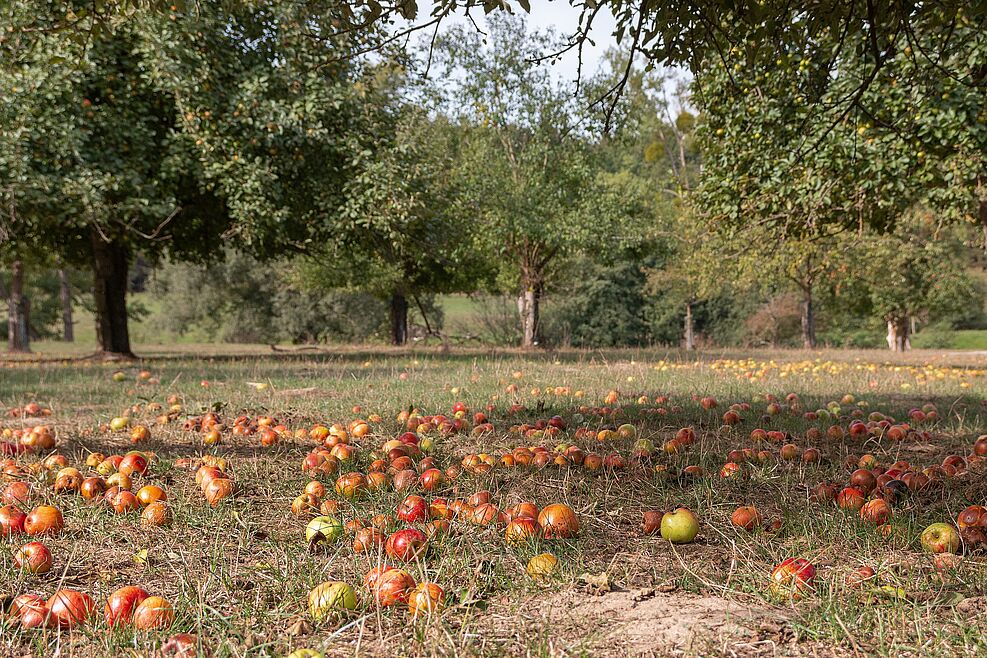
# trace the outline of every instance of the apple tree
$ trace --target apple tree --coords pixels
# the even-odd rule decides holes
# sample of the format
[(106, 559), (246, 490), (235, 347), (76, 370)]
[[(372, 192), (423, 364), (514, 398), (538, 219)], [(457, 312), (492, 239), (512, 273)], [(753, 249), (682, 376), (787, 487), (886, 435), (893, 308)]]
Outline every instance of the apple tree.
[(360, 172), (344, 184), (345, 201), (336, 221), (338, 229), (335, 239), (297, 261), (296, 268), (302, 281), (310, 287), (352, 289), (368, 293), (389, 303), (391, 343), (403, 346), (409, 339), (409, 313), (413, 302), (430, 332), (434, 332), (422, 300), (432, 294), (471, 291), (491, 270), (484, 260), (472, 258), (472, 226), (452, 213), (456, 193), (453, 170), (455, 132), (441, 117), (435, 118), (408, 104), (400, 94), (366, 106), (366, 112), (376, 115), (367, 119), (377, 142), (363, 154)]
[[(966, 77), (967, 61), (951, 57), (963, 44), (965, 28), (983, 33), (987, 24), (987, 14), (980, 5), (963, 0), (943, 0), (933, 3), (892, 3), (821, 0), (810, 4), (771, 0), (743, 4), (727, 0), (676, 2), (633, 2), (629, 0), (567, 0), (579, 13), (578, 26), (551, 51), (532, 50), (524, 54), (526, 62), (574, 50), (582, 63), (583, 48), (599, 37), (601, 16), (613, 16), (613, 35), (626, 56), (625, 74), (600, 97), (610, 101), (607, 124), (626, 85), (634, 59), (643, 59), (653, 65), (689, 66), (695, 75), (704, 72), (710, 62), (735, 48), (757, 43), (770, 52), (787, 53), (798, 47), (810, 60), (821, 59), (829, 62), (827, 76), (815, 79), (820, 93), (838, 79), (833, 73), (843, 61), (864, 55), (869, 65), (847, 94), (819, 103), (819, 108), (848, 112), (863, 109), (862, 97), (892, 57), (918, 35), (929, 35), (920, 52), (913, 47), (918, 76), (939, 83), (957, 83), (975, 89), (983, 86), (985, 72)], [(383, 49), (419, 30), (435, 35), (449, 18), (496, 12), (507, 14), (530, 12), (531, 0), (442, 0), (426, 3), (419, 0), (355, 0), (351, 2), (308, 2), (312, 15), (332, 15), (335, 34), (366, 34), (359, 52)], [(94, 32), (114, 30), (145, 10), (162, 15), (185, 10), (185, 0), (104, 0), (92, 3), (68, 2), (33, 3), (39, 12), (8, 10), (4, 17), (10, 34), (59, 31), (67, 33), (81, 43)], [(48, 21), (44, 16), (50, 11), (57, 19)], [(909, 126), (898, 127), (904, 133), (912, 133)]]
[(332, 220), (343, 199), (342, 185), (358, 166), (355, 155), (365, 150), (359, 118), (358, 70), (348, 41), (334, 45), (313, 37), (329, 31), (335, 14), (295, 3), (229, 6), (216, 3), (189, 9), (175, 5), (166, 12), (136, 9), (124, 24), (94, 31), (82, 44), (71, 31), (57, 29), (64, 19), (54, 7), (25, 1), (12, 4), (14, 12), (30, 16), (35, 29), (12, 32), (4, 37), (1, 70), (0, 191), (9, 250), (52, 250), (69, 262), (92, 267), (99, 347), (105, 354), (131, 354), (126, 303), (128, 266), (137, 252), (150, 259), (204, 260), (218, 253), (223, 239), (263, 257), (285, 250), (301, 251), (332, 236)]
[(833, 302), (848, 311), (879, 318), (886, 324), (888, 347), (894, 351), (904, 351), (910, 347), (910, 335), (913, 318), (930, 321), (963, 313), (966, 309), (982, 307), (984, 296), (967, 270), (964, 258), (964, 242), (956, 231), (945, 232), (939, 227), (937, 216), (927, 210), (918, 209), (904, 216), (902, 230), (892, 234), (866, 234), (854, 240), (846, 267), (842, 268), (839, 284), (834, 293)]
[(478, 251), (496, 262), (498, 286), (516, 295), (523, 347), (539, 344), (540, 306), (554, 266), (572, 253), (610, 248), (636, 205), (634, 196), (625, 193), (613, 178), (605, 181), (592, 156), (591, 145), (583, 131), (574, 90), (556, 81), (545, 68), (526, 65), (525, 54), (550, 47), (550, 36), (528, 31), (521, 20), (499, 17), (491, 21), (491, 31), (486, 40), (464, 28), (453, 29), (437, 43), (445, 86), (434, 91), (441, 96), (440, 108), (461, 132), (455, 163), (458, 193), (454, 211), (462, 222), (471, 223)]

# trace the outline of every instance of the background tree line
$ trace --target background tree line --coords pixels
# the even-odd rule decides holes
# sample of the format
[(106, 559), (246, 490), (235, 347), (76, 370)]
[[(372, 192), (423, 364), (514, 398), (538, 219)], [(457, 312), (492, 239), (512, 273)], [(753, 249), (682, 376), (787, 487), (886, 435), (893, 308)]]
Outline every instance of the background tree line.
[[(866, 31), (848, 35), (793, 22), (773, 42), (762, 39), (764, 26), (737, 25), (731, 49), (706, 53), (689, 89), (674, 90), (659, 71), (614, 53), (604, 70), (585, 81), (560, 81), (530, 60), (566, 47), (555, 35), (532, 33), (515, 17), (494, 18), (487, 38), (462, 27), (445, 32), (427, 53), (393, 52), (369, 59), (356, 56), (387, 31), (385, 26), (341, 35), (332, 27), (348, 17), (343, 9), (273, 2), (264, 8), (220, 5), (194, 10), (138, 11), (123, 25), (98, 29), (84, 42), (51, 11), (47, 30), (14, 32), (3, 37), (0, 179), (4, 274), (11, 348), (26, 348), (24, 338), (57, 335), (64, 290), (96, 315), (98, 346), (109, 355), (130, 353), (129, 318), (143, 311), (125, 302), (136, 257), (153, 268), (147, 290), (161, 303), (143, 313), (174, 335), (196, 331), (207, 338), (250, 342), (409, 341), (413, 324), (418, 335), (467, 334), (527, 346), (550, 343), (584, 347), (660, 344), (882, 345), (904, 350), (915, 322), (944, 329), (984, 327), (983, 257), (975, 245), (987, 229), (983, 76), (987, 49), (977, 16), (956, 15), (957, 46), (934, 44), (937, 21), (916, 22), (907, 47), (889, 41), (875, 54)], [(476, 328), (443, 326), (441, 297), (457, 292), (477, 298)], [(944, 53), (949, 74), (930, 78), (913, 51)], [(19, 2), (10, 10), (35, 26), (47, 19), (35, 2)], [(72, 273), (54, 294), (58, 270)], [(615, 104), (598, 102), (619, 86)]]

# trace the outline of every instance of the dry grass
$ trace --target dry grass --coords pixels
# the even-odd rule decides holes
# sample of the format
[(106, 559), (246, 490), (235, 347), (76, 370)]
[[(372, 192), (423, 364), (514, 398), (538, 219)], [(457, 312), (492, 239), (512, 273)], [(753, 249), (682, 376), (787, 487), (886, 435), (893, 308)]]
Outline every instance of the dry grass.
[[(891, 364), (885, 353), (720, 353), (704, 357), (643, 351), (523, 355), (515, 352), (348, 350), (337, 353), (274, 354), (263, 348), (212, 355), (161, 348), (142, 364), (126, 364), (127, 383), (110, 380), (118, 365), (68, 360), (7, 362), (0, 370), (0, 408), (35, 400), (52, 408), (62, 453), (80, 465), (89, 451), (122, 452), (131, 448), (125, 435), (97, 432), (97, 427), (130, 406), (178, 394), (189, 416), (216, 408), (228, 419), (241, 413), (274, 415), (293, 428), (354, 419), (354, 404), (385, 419), (363, 443), (367, 453), (398, 433), (396, 412), (414, 406), (428, 413), (448, 413), (457, 399), (477, 410), (492, 402), (496, 434), (479, 439), (465, 435), (438, 440), (435, 456), (443, 467), (476, 450), (497, 454), (529, 442), (507, 432), (511, 424), (562, 414), (571, 428), (615, 423), (578, 410), (579, 405), (600, 405), (608, 390), (621, 390), (621, 417), (657, 443), (692, 425), (700, 439), (670, 465), (700, 464), (710, 475), (691, 481), (659, 478), (650, 466), (634, 465), (625, 472), (592, 476), (580, 469), (496, 469), (486, 476), (464, 476), (442, 493), (452, 498), (489, 488), (502, 508), (523, 500), (569, 503), (581, 516), (579, 539), (511, 549), (498, 529), (461, 526), (410, 570), (416, 578), (439, 582), (454, 602), (439, 618), (413, 621), (404, 609), (378, 610), (360, 586), (363, 575), (380, 557), (355, 557), (347, 540), (311, 554), (289, 505), (308, 480), (298, 466), (312, 444), (290, 442), (264, 449), (254, 437), (232, 438), (210, 450), (177, 423), (152, 428), (152, 439), (141, 447), (160, 456), (148, 479), (167, 488), (176, 517), (170, 529), (143, 530), (134, 515), (118, 516), (73, 497), (56, 498), (67, 519), (67, 532), (47, 543), (55, 556), (55, 569), (43, 576), (23, 576), (11, 562), (17, 539), (0, 551), (4, 596), (33, 590), (47, 595), (62, 585), (88, 591), (101, 607), (109, 591), (132, 583), (171, 599), (179, 613), (173, 630), (198, 633), (218, 656), (280, 656), (297, 647), (313, 647), (329, 655), (462, 656), (736, 654), (832, 655), (983, 654), (987, 569), (984, 556), (970, 555), (955, 570), (939, 572), (917, 546), (917, 535), (929, 522), (953, 519), (969, 503), (985, 504), (984, 470), (976, 470), (906, 500), (894, 510), (897, 538), (887, 542), (853, 515), (808, 503), (807, 488), (823, 480), (845, 481), (844, 457), (869, 451), (886, 464), (902, 458), (925, 467), (951, 453), (968, 454), (973, 438), (987, 431), (983, 358), (964, 354), (913, 353)], [(740, 478), (723, 480), (716, 475), (730, 449), (748, 447), (750, 429), (762, 426), (766, 392), (782, 397), (795, 391), (810, 411), (850, 393), (874, 410), (902, 419), (911, 407), (933, 402), (942, 418), (930, 427), (932, 441), (822, 441), (820, 465), (748, 465)], [(0, 655), (119, 655), (126, 649), (148, 655), (164, 636), (109, 631), (100, 623), (69, 635), (0, 627)], [(209, 452), (228, 458), (240, 487), (234, 499), (213, 509), (205, 503), (189, 472), (173, 469), (174, 459)], [(819, 567), (817, 592), (793, 605), (770, 600), (765, 586), (772, 565), (791, 555), (807, 557)], [(639, 532), (642, 510), (690, 506), (703, 521), (697, 542), (677, 547)], [(323, 580), (343, 580), (357, 587), (363, 601), (351, 618), (316, 623), (306, 616), (307, 592)], [(769, 518), (783, 520), (779, 532), (738, 533), (728, 519), (739, 504), (755, 504)], [(538, 586), (523, 574), (527, 558), (546, 549), (558, 555), (562, 567), (558, 579)], [(346, 518), (393, 511), (402, 495), (390, 491), (345, 507)], [(851, 589), (845, 575), (864, 563), (878, 569), (878, 583), (902, 590)], [(770, 427), (790, 431), (803, 448), (806, 428), (832, 424), (787, 414), (771, 419)], [(682, 410), (653, 415), (634, 403), (639, 395), (668, 394)], [(732, 401), (753, 403), (742, 424), (723, 432), (719, 416)], [(610, 594), (581, 583), (579, 575), (607, 573)], [(580, 398), (531, 393), (557, 385), (584, 392)], [(584, 449), (629, 453), (629, 444), (594, 445), (581, 441)], [(720, 408), (705, 412), (692, 395), (715, 395)], [(140, 368), (150, 369), (160, 384), (134, 384)], [(530, 411), (507, 417), (512, 402), (524, 403)], [(504, 392), (509, 383), (519, 384), (516, 396)], [(267, 390), (257, 390), (246, 382), (267, 382)]]

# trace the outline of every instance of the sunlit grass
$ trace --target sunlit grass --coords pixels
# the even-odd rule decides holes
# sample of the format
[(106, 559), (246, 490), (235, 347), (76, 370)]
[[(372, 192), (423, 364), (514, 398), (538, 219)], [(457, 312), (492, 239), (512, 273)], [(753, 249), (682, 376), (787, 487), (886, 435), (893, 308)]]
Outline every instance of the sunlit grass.
[[(567, 502), (579, 513), (583, 527), (579, 539), (514, 548), (504, 543), (501, 529), (465, 527), (435, 546), (427, 559), (409, 567), (414, 577), (441, 583), (453, 604), (437, 621), (411, 623), (405, 609), (377, 610), (361, 586), (363, 575), (379, 556), (354, 556), (347, 540), (310, 554), (299, 521), (291, 517), (288, 506), (309, 479), (298, 467), (312, 443), (287, 442), (264, 449), (254, 437), (232, 438), (210, 450), (177, 422), (151, 428), (152, 440), (142, 447), (161, 457), (149, 478), (168, 489), (176, 520), (168, 530), (142, 530), (135, 515), (119, 516), (41, 488), (65, 513), (69, 530), (50, 544), (56, 567), (47, 575), (23, 577), (10, 561), (17, 539), (0, 553), (0, 573), (10, 595), (32, 590), (49, 595), (61, 584), (89, 592), (101, 607), (109, 591), (133, 583), (171, 599), (179, 613), (174, 629), (202, 634), (217, 656), (282, 656), (295, 646), (314, 647), (334, 655), (596, 655), (623, 652), (596, 627), (532, 623), (534, 609), (562, 595), (584, 596), (577, 583), (579, 574), (606, 572), (615, 589), (676, 588), (663, 596), (701, 594), (745, 602), (785, 627), (792, 654), (837, 651), (890, 656), (906, 652), (983, 653), (982, 613), (967, 614), (956, 602), (976, 598), (987, 588), (984, 558), (969, 556), (956, 571), (938, 572), (917, 546), (917, 534), (932, 521), (951, 520), (966, 504), (984, 503), (981, 470), (899, 504), (892, 521), (900, 533), (889, 542), (851, 514), (809, 503), (806, 490), (822, 480), (845, 481), (844, 458), (869, 452), (886, 464), (903, 458), (921, 465), (937, 464), (949, 453), (966, 454), (974, 437), (985, 432), (985, 363), (977, 357), (921, 352), (894, 358), (882, 352), (721, 352), (699, 355), (644, 350), (523, 354), (480, 350), (407, 352), (358, 348), (273, 355), (268, 347), (137, 346), (149, 359), (138, 365), (80, 361), (9, 362), (0, 367), (0, 406), (7, 408), (35, 400), (51, 407), (64, 452), (77, 465), (89, 451), (122, 452), (131, 448), (125, 434), (100, 433), (99, 426), (131, 406), (178, 395), (187, 415), (217, 408), (225, 418), (270, 412), (293, 429), (380, 413), (384, 419), (363, 444), (367, 453), (400, 431), (394, 415), (409, 407), (445, 414), (460, 399), (475, 410), (492, 403), (496, 434), (480, 438), (464, 435), (437, 439), (435, 455), (444, 468), (473, 451), (499, 455), (525, 443), (572, 443), (571, 438), (529, 439), (507, 433), (510, 425), (561, 414), (572, 428), (615, 423), (589, 413), (613, 389), (621, 392), (622, 417), (659, 446), (683, 426), (695, 426), (699, 440), (681, 456), (656, 458), (674, 467), (701, 464), (708, 475), (691, 481), (662, 478), (641, 464), (617, 474), (589, 475), (581, 469), (496, 469), (484, 476), (465, 476), (441, 493), (451, 498), (490, 488), (498, 504)], [(794, 391), (807, 411), (839, 402), (843, 416), (858, 408), (904, 419), (909, 409), (932, 402), (940, 414), (929, 441), (821, 441), (822, 464), (745, 464), (741, 476), (723, 481), (716, 475), (730, 449), (748, 447), (750, 429), (763, 425), (789, 431), (803, 448), (806, 428), (848, 423), (849, 418), (805, 421), (799, 413), (763, 419), (766, 392), (782, 398)], [(175, 459), (207, 452), (228, 457), (240, 489), (234, 499), (211, 509), (187, 472), (171, 468)], [(696, 543), (676, 547), (639, 533), (641, 511), (679, 506), (695, 509), (704, 526)], [(812, 560), (819, 568), (817, 591), (796, 604), (771, 600), (766, 587), (771, 566), (794, 554)], [(329, 579), (346, 581), (358, 589), (363, 602), (352, 617), (317, 623), (306, 617), (308, 589)], [(156, 646), (162, 636), (107, 631), (101, 625), (74, 638), (73, 655), (106, 655)], [(0, 627), (0, 653), (49, 655), (64, 635)], [(753, 504), (782, 526), (777, 532), (737, 532), (728, 519), (740, 504)], [(559, 578), (539, 587), (523, 574), (527, 558), (549, 549), (561, 559)], [(346, 519), (393, 511), (403, 495), (389, 491), (343, 507)], [(904, 590), (904, 597), (846, 585), (846, 574), (864, 563), (877, 568), (879, 583)], [(740, 426), (723, 430), (721, 414), (732, 401), (753, 404)], [(580, 441), (585, 450), (629, 452), (630, 444)], [(718, 409), (704, 411), (692, 395), (717, 397)], [(159, 383), (137, 383), (136, 373), (148, 368)], [(507, 416), (511, 403), (525, 404), (527, 411)], [(119, 368), (128, 375), (122, 384), (110, 378)], [(291, 635), (303, 618), (311, 629)], [(2, 427), (17, 428), (21, 421), (6, 418)], [(654, 405), (658, 394), (671, 396), (667, 404)], [(644, 410), (663, 405), (665, 415)]]

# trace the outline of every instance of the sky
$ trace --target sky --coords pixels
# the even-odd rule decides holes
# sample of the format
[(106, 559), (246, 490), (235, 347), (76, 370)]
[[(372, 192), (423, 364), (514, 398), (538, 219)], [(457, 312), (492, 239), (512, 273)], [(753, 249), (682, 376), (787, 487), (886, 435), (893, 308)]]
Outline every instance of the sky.
[[(580, 8), (571, 6), (570, 0), (531, 0), (531, 10), (530, 15), (518, 10), (530, 26), (540, 30), (553, 30), (563, 38), (576, 33), (579, 25)], [(616, 23), (612, 14), (605, 6), (596, 14), (590, 34), (593, 43), (584, 42), (582, 53), (582, 75), (584, 79), (596, 73), (603, 64), (605, 52), (612, 48), (622, 48), (613, 35)], [(553, 64), (546, 61), (540, 65), (550, 68), (554, 75), (564, 81), (575, 81), (579, 72), (579, 49), (573, 49), (563, 55)], [(444, 19), (440, 32), (454, 25), (462, 25), (472, 28), (473, 22), (460, 13)], [(679, 80), (689, 78), (685, 71), (674, 71), (665, 88), (670, 98), (675, 97), (674, 90)], [(487, 25), (482, 9), (476, 9), (471, 14), (473, 20), (481, 30), (486, 31)], [(429, 16), (431, 8), (422, 2), (419, 6), (419, 23), (423, 22), (422, 18)], [(625, 52), (629, 45), (626, 39), (622, 47)]]
[[(568, 37), (578, 30), (580, 10), (570, 5), (569, 0), (532, 0), (530, 14), (517, 10), (529, 25), (541, 31), (551, 29), (561, 37)], [(597, 14), (590, 34), (595, 45), (585, 42), (583, 48), (583, 76), (587, 77), (597, 71), (608, 48), (618, 45), (613, 36), (615, 20), (607, 8), (603, 8)], [(575, 80), (579, 69), (579, 56), (576, 48), (561, 56), (555, 64), (545, 63), (560, 78)], [(443, 19), (440, 32), (447, 30), (453, 26), (462, 25), (472, 29), (474, 22), (483, 31), (487, 31), (487, 22), (481, 8), (475, 8), (471, 13), (472, 21), (460, 12)], [(414, 23), (421, 24), (430, 18), (431, 6), (424, 2), (419, 4), (419, 19)], [(431, 29), (420, 31), (419, 35), (431, 36)]]

